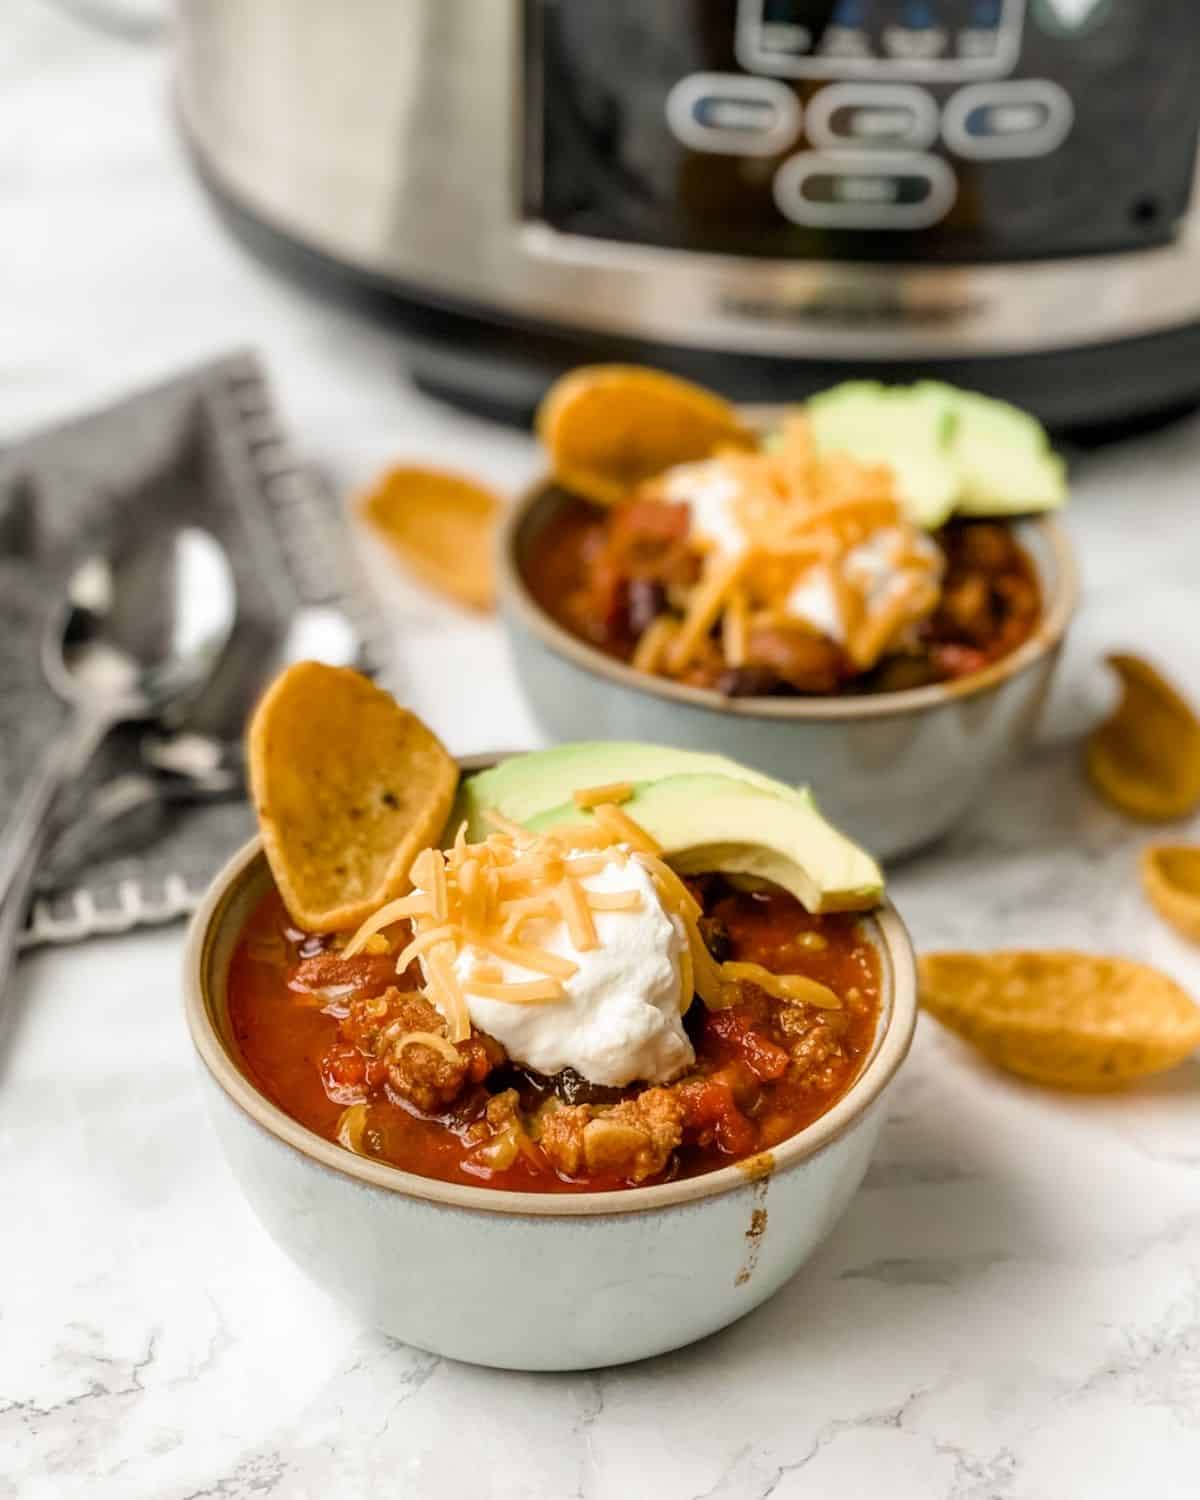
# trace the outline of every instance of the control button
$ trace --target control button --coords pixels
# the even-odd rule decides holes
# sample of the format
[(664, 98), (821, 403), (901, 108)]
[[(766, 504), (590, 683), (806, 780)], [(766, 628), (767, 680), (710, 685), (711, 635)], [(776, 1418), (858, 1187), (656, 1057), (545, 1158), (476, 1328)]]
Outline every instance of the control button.
[(941, 129), (946, 145), (958, 155), (972, 159), (1027, 158), (1047, 154), (1058, 148), (1069, 134), (1075, 117), (1072, 99), (1058, 84), (1048, 80), (1019, 80), (1001, 83), (970, 85), (959, 90), (946, 103)]
[(916, 153), (800, 152), (783, 163), (776, 174), (773, 186), (775, 202), (782, 214), (796, 224), (834, 228), (852, 228), (876, 230), (914, 230), (930, 226), (946, 216), (956, 197), (956, 182), (953, 171), (941, 157)]
[(938, 109), (933, 97), (918, 87), (907, 85), (876, 85), (832, 84), (820, 90), (809, 102), (807, 110), (807, 135), (813, 146), (835, 148), (854, 146), (924, 148), (934, 143), (938, 133)]
[(802, 112), (798, 98), (789, 86), (774, 80), (733, 74), (697, 73), (679, 80), (668, 93), (665, 107), (668, 126), (680, 143), (697, 150), (712, 153), (747, 155), (770, 155), (783, 151), (793, 143), (801, 130)]

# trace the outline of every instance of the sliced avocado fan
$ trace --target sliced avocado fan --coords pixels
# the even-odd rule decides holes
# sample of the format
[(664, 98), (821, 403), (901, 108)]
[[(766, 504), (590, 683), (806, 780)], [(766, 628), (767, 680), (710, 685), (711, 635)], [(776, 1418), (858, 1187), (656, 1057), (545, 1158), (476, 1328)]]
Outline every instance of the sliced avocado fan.
[(992, 516), (1043, 511), (1060, 507), (1067, 498), (1066, 470), (1062, 458), (1051, 449), (1046, 431), (1035, 418), (1009, 403), (933, 382), (922, 382), (915, 389), (938, 389), (952, 402), (955, 420), (952, 441), (953, 458), (958, 470), (960, 487), (956, 508), (959, 513), (972, 516)]
[[(641, 786), (622, 809), (662, 846), (664, 858), (681, 874), (716, 872), (745, 875), (771, 881), (793, 894), (809, 912), (867, 910), (880, 903), (884, 878), (875, 860), (823, 819), (806, 790), (781, 798), (763, 788), (722, 774), (674, 774)], [(541, 832), (586, 818), (571, 799), (523, 820), (532, 831)]]
[(536, 814), (570, 801), (573, 792), (600, 785), (628, 783), (637, 789), (671, 775), (708, 773), (729, 777), (785, 800), (808, 799), (808, 793), (754, 771), (720, 755), (636, 742), (597, 741), (572, 743), (513, 757), (486, 771), (463, 780), (447, 829), (451, 837), (465, 818), (469, 840), (478, 841), (491, 831), (482, 814), (488, 807), (523, 825)]
[(876, 381), (850, 381), (812, 398), (806, 405), (816, 443), (822, 452), (843, 452), (868, 463), (886, 463), (894, 473), (899, 496), (913, 522), (931, 530), (941, 526), (953, 511), (960, 491), (960, 479), (950, 452), (950, 437), (954, 419), (952, 405), (939, 390), (886, 386)]
[(943, 524), (954, 511), (970, 516), (1013, 515), (1050, 510), (1064, 503), (1067, 495), (1064, 461), (1051, 449), (1045, 429), (1033, 416), (1008, 403), (936, 381), (921, 381), (912, 386), (887, 386), (877, 381), (850, 381), (811, 398), (806, 407), (818, 447), (824, 452), (845, 452), (865, 462), (887, 463), (895, 473), (898, 492), (913, 522), (931, 530)]

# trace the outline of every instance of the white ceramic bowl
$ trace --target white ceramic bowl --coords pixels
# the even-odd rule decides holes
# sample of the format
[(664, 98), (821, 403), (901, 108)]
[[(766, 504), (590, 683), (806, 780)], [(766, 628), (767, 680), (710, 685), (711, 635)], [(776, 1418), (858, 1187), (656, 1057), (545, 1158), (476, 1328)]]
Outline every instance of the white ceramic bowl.
[(506, 519), (499, 542), (500, 599), (515, 666), (534, 713), (551, 739), (634, 739), (724, 754), (787, 782), (811, 786), (826, 817), (884, 859), (911, 851), (941, 837), (971, 808), (1001, 766), (1028, 745), (1078, 596), (1076, 574), (1065, 532), (1049, 519), (1018, 522), (1018, 535), (1037, 567), (1046, 604), (1033, 635), (1011, 654), (963, 681), (863, 696), (732, 698), (639, 672), (568, 633), (544, 612), (524, 584), (523, 565), (533, 539), (568, 497), (550, 485), (541, 485), (516, 502)]
[(917, 1014), (913, 953), (904, 926), (889, 904), (864, 920), (882, 958), (883, 988), (880, 1022), (872, 1051), (846, 1094), (820, 1119), (770, 1152), (707, 1175), (646, 1188), (576, 1195), (516, 1193), (438, 1182), (351, 1153), (302, 1127), (265, 1098), (240, 1070), (228, 1034), (226, 983), (231, 954), (244, 922), (271, 880), (258, 840), (253, 840), (222, 870), (193, 920), (186, 947), (184, 981), (187, 1015), (209, 1110), (228, 1161), (259, 1219), (281, 1247), (319, 1286), (392, 1336), (438, 1354), (488, 1365), (529, 1370), (566, 1370), (619, 1364), (679, 1347), (729, 1324), (758, 1305), (792, 1276), (836, 1222), (862, 1179), (883, 1119), (884, 1096), (909, 1048)]

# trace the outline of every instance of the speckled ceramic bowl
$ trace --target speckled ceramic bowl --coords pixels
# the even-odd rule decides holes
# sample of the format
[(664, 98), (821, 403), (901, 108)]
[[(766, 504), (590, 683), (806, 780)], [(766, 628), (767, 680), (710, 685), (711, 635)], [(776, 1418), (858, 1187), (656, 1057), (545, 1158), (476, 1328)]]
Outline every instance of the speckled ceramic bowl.
[(1048, 518), (1017, 523), (1018, 535), (1038, 569), (1045, 600), (1044, 616), (1032, 636), (1010, 655), (963, 681), (867, 697), (733, 698), (638, 672), (569, 634), (543, 611), (526, 587), (522, 568), (534, 538), (568, 497), (548, 483), (528, 493), (511, 508), (499, 542), (500, 601), (518, 676), (540, 724), (554, 740), (635, 739), (724, 754), (788, 782), (811, 785), (822, 810), (833, 823), (883, 858), (899, 855), (933, 842), (959, 821), (1003, 763), (1028, 745), (1077, 599), (1076, 574), (1066, 534)]
[(908, 1050), (915, 1024), (916, 992), (912, 949), (900, 918), (888, 904), (864, 920), (882, 958), (883, 1002), (874, 1047), (851, 1088), (825, 1116), (769, 1153), (700, 1177), (637, 1189), (577, 1195), (525, 1194), (443, 1183), (352, 1154), (304, 1128), (267, 1100), (240, 1070), (229, 1036), (225, 989), (231, 954), (243, 924), (271, 880), (257, 839), (244, 848), (219, 875), (193, 921), (186, 946), (184, 981), (187, 1014), (210, 1114), (231, 1167), (264, 1227), (317, 1285), (404, 1342), (454, 1358), (515, 1369), (560, 1370), (612, 1365), (671, 1350), (725, 1326), (757, 1306), (791, 1277), (838, 1220), (863, 1176), (883, 1119), (884, 1096)]

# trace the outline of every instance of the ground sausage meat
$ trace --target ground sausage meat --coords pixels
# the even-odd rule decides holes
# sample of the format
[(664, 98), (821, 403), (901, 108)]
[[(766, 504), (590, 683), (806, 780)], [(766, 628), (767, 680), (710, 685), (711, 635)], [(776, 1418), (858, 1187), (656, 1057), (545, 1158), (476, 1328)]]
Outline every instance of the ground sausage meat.
[(586, 1174), (622, 1176), (635, 1183), (663, 1171), (670, 1156), (682, 1141), (682, 1111), (672, 1089), (655, 1087), (610, 1108), (590, 1105), (564, 1106), (545, 1112), (540, 1124), (539, 1144), (556, 1169), (569, 1178)]
[(832, 1016), (806, 1007), (785, 1005), (778, 1008), (776, 1022), (782, 1044), (791, 1056), (793, 1066), (808, 1087), (825, 1090), (835, 1086), (841, 1070), (829, 1064), (843, 1060), (845, 1054), (840, 1034), (842, 1017), (837, 1012)]
[(352, 989), (357, 996), (381, 993), (395, 982), (395, 957), (390, 954), (360, 954), (348, 959), (335, 952), (322, 952), (301, 960), (293, 969), (289, 983), (291, 989), (303, 992), (327, 991), (344, 988)]
[(492, 1038), (476, 1033), (455, 1047), (457, 1058), (453, 1060), (441, 1049), (421, 1042), (406, 1042), (414, 1032), (444, 1036), (445, 1026), (440, 1012), (417, 991), (402, 991), (393, 985), (381, 995), (355, 994), (343, 1025), (343, 1036), (351, 1038), (362, 1051), (370, 1055), (393, 1092), (428, 1114), (452, 1105), (468, 1083), (478, 1083), (505, 1060), (504, 1048)]

